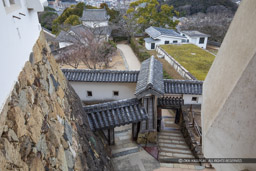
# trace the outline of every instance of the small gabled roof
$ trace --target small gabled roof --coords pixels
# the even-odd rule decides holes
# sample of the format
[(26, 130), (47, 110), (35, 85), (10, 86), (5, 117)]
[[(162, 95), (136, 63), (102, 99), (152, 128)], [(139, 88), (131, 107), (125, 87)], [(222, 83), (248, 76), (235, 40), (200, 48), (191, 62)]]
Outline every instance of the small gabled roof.
[(85, 9), (83, 12), (83, 16), (81, 18), (82, 21), (105, 21), (109, 19), (109, 15), (108, 17), (106, 9)]
[(148, 38), (144, 38), (144, 41), (147, 43), (153, 43), (161, 41), (159, 40), (155, 40), (150, 37)]
[(164, 88), (165, 94), (189, 94), (198, 95), (202, 95), (203, 81), (191, 80), (179, 80), (169, 79), (165, 79), (164, 82)]
[(138, 79), (138, 75), (140, 71), (120, 70), (98, 70), (78, 69), (62, 69), (62, 71), (68, 80), (68, 81), (87, 82), (115, 82), (132, 83), (136, 83)]
[(198, 31), (192, 30), (194, 31), (182, 31), (180, 32), (190, 37), (210, 37), (210, 35), (202, 33)]
[(140, 103), (138, 99), (134, 98), (132, 99), (128, 99), (110, 102), (93, 105), (84, 107), (84, 109), (88, 115), (88, 119), (91, 130), (95, 131), (97, 130), (113, 128), (119, 126), (132, 123), (137, 123), (143, 120), (144, 120), (148, 119), (148, 115), (145, 110)]
[(151, 56), (150, 58), (142, 62), (140, 71), (136, 87), (135, 95), (139, 98), (148, 94), (152, 94), (158, 96), (160, 96), (164, 94), (164, 90), (163, 73), (163, 68), (161, 62), (160, 62), (153, 57), (155, 56)]
[(148, 35), (154, 39), (155, 39), (160, 36), (162, 35), (175, 37), (182, 38), (187, 38), (183, 36), (182, 36), (174, 30), (173, 29), (169, 29), (157, 27), (150, 26), (152, 27), (147, 28), (145, 31)]

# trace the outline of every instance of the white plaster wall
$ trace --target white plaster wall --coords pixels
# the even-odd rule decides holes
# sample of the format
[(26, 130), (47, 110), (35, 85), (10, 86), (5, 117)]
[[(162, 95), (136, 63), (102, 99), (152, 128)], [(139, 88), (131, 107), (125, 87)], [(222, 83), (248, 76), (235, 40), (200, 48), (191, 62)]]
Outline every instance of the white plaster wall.
[[(10, 92), (13, 88), (14, 84), (17, 80), (19, 74), (23, 67), (25, 63), (29, 58), (30, 53), (32, 52), (32, 48), (39, 36), (40, 30), (41, 32), (41, 27), (38, 21), (37, 11), (33, 10), (28, 10), (26, 6), (25, 0), (20, 0), (20, 4), (19, 7), (12, 10), (7, 13), (2, 1), (0, 1), (0, 19), (1, 23), (0, 32), (0, 46), (1, 52), (0, 59), (1, 57), (0, 68), (1, 87), (0, 90), (0, 111), (2, 110), (3, 104), (6, 100)], [(22, 19), (13, 18), (14, 15)], [(26, 14), (25, 16), (18, 14), (20, 13)]]
[(193, 43), (194, 44), (201, 48), (206, 49), (208, 38), (209, 37), (203, 37), (205, 38), (204, 43), (205, 44), (199, 44), (200, 37), (197, 37), (196, 39), (195, 37), (193, 41), (192, 39)]
[[(182, 42), (182, 38), (166, 36), (160, 36), (156, 39), (160, 39), (156, 42), (155, 41), (155, 45), (164, 45), (165, 43), (165, 41), (169, 41), (169, 44), (181, 44)], [(152, 49), (151, 48), (151, 43), (145, 43), (145, 47), (149, 50), (154, 50)], [(177, 41), (177, 43), (173, 43), (173, 41)]]
[[(157, 38), (161, 40), (155, 44), (161, 45), (166, 43), (165, 42), (165, 41), (169, 41), (169, 44), (178, 44), (182, 43), (182, 38), (165, 36), (161, 36)], [(173, 43), (173, 41), (179, 41), (177, 43)], [(184, 39), (186, 39), (185, 37)]]
[[(206, 158), (222, 157), (229, 158), (233, 157), (238, 158), (256, 158), (256, 138), (255, 134), (256, 126), (256, 76), (255, 72), (256, 64), (256, 36), (255, 32), (256, 28), (256, 0), (248, 0), (246, 1), (242, 1), (234, 18), (227, 33), (220, 49), (204, 82), (203, 89), (202, 121), (203, 141), (203, 151)], [(250, 164), (242, 163), (240, 164), (213, 164), (217, 171), (239, 171), (247, 169), (250, 170), (255, 170), (255, 164)]]
[(89, 22), (91, 21), (83, 21), (83, 25), (93, 28), (95, 27), (99, 27), (108, 26), (108, 21), (99, 22), (97, 21)]
[(200, 37), (191, 37), (185, 34), (185, 35), (189, 41), (188, 43), (191, 43), (196, 45), (201, 48), (206, 49), (208, 38), (209, 37), (204, 37), (205, 39), (204, 44), (199, 44)]
[[(202, 104), (202, 95), (196, 95), (184, 94), (183, 97), (185, 106), (187, 104)], [(197, 101), (192, 101), (192, 97), (197, 97), (198, 98)]]
[[(90, 82), (72, 82), (70, 81), (71, 84), (74, 89), (82, 101), (88, 102), (101, 101), (105, 101), (118, 100), (131, 98), (135, 98), (135, 95), (134, 95), (136, 87), (136, 83), (110, 83)], [(119, 91), (119, 96), (113, 96), (113, 91)], [(92, 91), (92, 97), (88, 97), (87, 95), (87, 91)]]
[(145, 42), (145, 46), (147, 50), (151, 50), (151, 43), (149, 43)]
[(59, 48), (63, 48), (71, 45), (73, 43), (63, 42), (59, 42)]

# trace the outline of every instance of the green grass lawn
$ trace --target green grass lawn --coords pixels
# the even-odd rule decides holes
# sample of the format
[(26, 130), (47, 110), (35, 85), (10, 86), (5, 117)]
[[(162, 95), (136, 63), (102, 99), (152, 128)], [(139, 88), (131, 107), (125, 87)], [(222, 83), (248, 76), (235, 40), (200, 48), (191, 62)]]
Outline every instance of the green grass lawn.
[(194, 76), (199, 80), (204, 80), (214, 60), (215, 56), (208, 52), (192, 44), (184, 44), (182, 45), (161, 45), (162, 48), (176, 60)]

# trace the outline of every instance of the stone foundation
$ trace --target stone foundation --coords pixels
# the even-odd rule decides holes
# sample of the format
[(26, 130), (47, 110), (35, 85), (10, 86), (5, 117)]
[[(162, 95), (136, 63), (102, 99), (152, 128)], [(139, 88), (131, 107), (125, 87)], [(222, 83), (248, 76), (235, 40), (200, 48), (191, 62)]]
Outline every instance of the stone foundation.
[(41, 34), (33, 49), (33, 53), (21, 72), (13, 90), (1, 113), (0, 118), (0, 170), (66, 170), (111, 170), (112, 168), (108, 154), (108, 147), (103, 139), (96, 135), (90, 130), (86, 114), (82, 107), (81, 101), (67, 81), (59, 67), (55, 61), (46, 42), (42, 33)]
[(141, 132), (138, 134), (137, 143), (140, 144), (154, 143), (155, 145), (157, 142), (157, 131), (148, 131), (146, 132)]

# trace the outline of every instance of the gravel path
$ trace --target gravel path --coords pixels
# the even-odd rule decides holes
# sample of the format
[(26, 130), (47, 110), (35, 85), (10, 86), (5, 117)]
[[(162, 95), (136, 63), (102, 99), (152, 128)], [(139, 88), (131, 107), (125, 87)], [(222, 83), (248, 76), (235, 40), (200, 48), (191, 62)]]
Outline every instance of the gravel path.
[(140, 66), (141, 66), (140, 62), (137, 58), (130, 46), (126, 44), (118, 44), (117, 47), (122, 53), (122, 54), (124, 57), (126, 61), (125, 61), (128, 66), (128, 69), (131, 70), (140, 70)]

